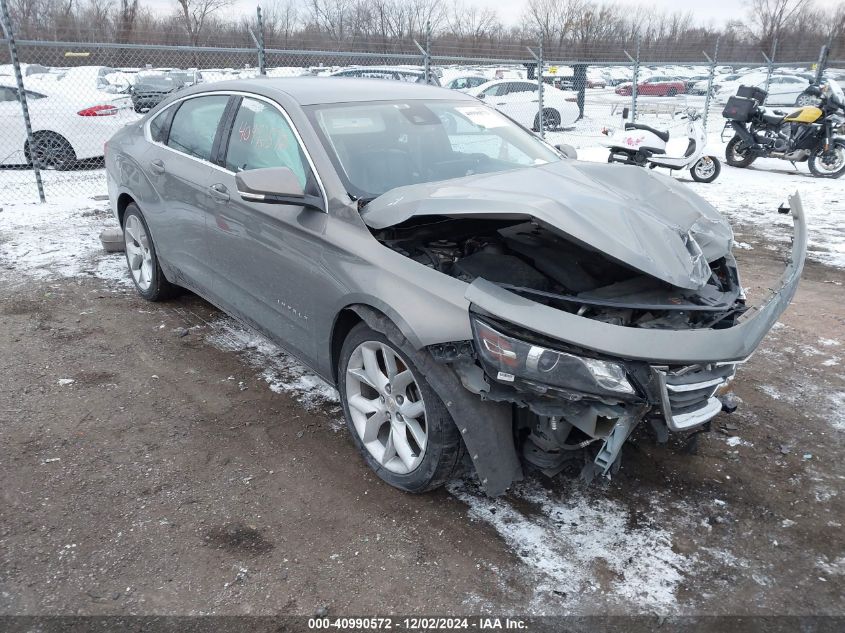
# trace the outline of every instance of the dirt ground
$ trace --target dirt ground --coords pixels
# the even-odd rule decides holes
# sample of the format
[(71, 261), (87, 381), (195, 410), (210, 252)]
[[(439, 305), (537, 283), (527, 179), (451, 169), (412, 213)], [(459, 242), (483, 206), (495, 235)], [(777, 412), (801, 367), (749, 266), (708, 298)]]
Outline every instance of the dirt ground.
[[(207, 343), (218, 311), (191, 294), (163, 304), (147, 304), (125, 286), (87, 276), (41, 280), (8, 274), (0, 291), (0, 614), (312, 614), (323, 608), (330, 614), (514, 613), (845, 614), (845, 554), (842, 451), (845, 416), (845, 272), (809, 263), (795, 302), (733, 384), (742, 404), (733, 416), (720, 415), (696, 442), (657, 446), (646, 428), (625, 448), (621, 472), (612, 480), (586, 487), (570, 476), (528, 482), (560, 500), (577, 493), (587, 500), (586, 508), (622, 507), (625, 528), (603, 541), (609, 553), (589, 553), (590, 579), (583, 591), (557, 590), (536, 549), (525, 552), (493, 515), (505, 504), (518, 510), (529, 529), (534, 518), (557, 531), (560, 539), (594, 529), (589, 515), (555, 524), (548, 511), (516, 496), (488, 504), (470, 482), (423, 496), (411, 496), (387, 487), (371, 474), (355, 452), (333, 404), (306, 405), (294, 395), (274, 392), (243, 355)], [(632, 595), (609, 591), (659, 547), (666, 547), (669, 570), (679, 576), (669, 599), (657, 607)], [(749, 233), (737, 236), (755, 248), (738, 252), (746, 286), (757, 297), (784, 264)], [(647, 525), (660, 528), (664, 544), (644, 538), (627, 551), (621, 542)], [(631, 559), (608, 563), (617, 546)]]

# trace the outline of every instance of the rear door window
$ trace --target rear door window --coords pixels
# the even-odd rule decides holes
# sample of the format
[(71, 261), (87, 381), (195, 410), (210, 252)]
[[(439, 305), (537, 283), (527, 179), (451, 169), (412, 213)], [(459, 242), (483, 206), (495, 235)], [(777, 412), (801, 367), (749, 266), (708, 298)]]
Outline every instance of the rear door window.
[(166, 144), (173, 149), (203, 160), (210, 161), (216, 132), (229, 99), (228, 95), (217, 95), (192, 98), (184, 101), (174, 115)]
[(236, 115), (226, 151), (225, 165), (227, 169), (236, 172), (259, 168), (278, 167), (288, 167), (297, 176), (301, 185), (305, 188), (308, 172), (305, 160), (297, 140), (288, 122), (276, 107), (268, 103), (247, 97), (243, 99)]

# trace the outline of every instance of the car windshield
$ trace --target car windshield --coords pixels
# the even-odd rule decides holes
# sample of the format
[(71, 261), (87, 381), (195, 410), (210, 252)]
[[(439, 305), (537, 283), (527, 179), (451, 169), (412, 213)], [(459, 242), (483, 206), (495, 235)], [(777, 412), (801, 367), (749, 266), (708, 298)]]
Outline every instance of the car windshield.
[(396, 187), (544, 164), (560, 160), (560, 156), (546, 144), (506, 117), (486, 106), (468, 101), (382, 101), (310, 106), (306, 110), (350, 194), (357, 198), (370, 199)]

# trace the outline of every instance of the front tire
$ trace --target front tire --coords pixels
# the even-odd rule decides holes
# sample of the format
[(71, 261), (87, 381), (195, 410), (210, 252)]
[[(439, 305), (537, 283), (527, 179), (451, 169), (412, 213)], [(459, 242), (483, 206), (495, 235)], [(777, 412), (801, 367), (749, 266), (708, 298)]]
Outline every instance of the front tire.
[(810, 171), (815, 177), (826, 178), (838, 178), (845, 174), (845, 140), (839, 139), (834, 139), (828, 152), (824, 151), (823, 147), (818, 147), (809, 158), (808, 165)]
[(126, 208), (123, 220), (123, 228), (126, 259), (130, 274), (137, 291), (144, 299), (154, 302), (169, 298), (177, 294), (178, 288), (169, 282), (165, 277), (161, 269), (153, 241), (146, 222), (138, 206), (134, 203), (130, 203)]
[(734, 136), (727, 144), (725, 155), (727, 163), (733, 167), (744, 168), (750, 166), (756, 158), (743, 144), (739, 136)]
[(440, 397), (428, 384), (413, 361), (384, 335), (371, 329), (363, 322), (351, 329), (342, 347), (338, 368), (338, 385), (349, 432), (357, 448), (376, 475), (391, 486), (412, 493), (423, 493), (441, 486), (448, 481), (460, 461), (462, 444), (458, 430)]
[(721, 163), (715, 156), (702, 156), (693, 166), (690, 170), (693, 180), (704, 183), (708, 183), (712, 182), (719, 176), (721, 169)]

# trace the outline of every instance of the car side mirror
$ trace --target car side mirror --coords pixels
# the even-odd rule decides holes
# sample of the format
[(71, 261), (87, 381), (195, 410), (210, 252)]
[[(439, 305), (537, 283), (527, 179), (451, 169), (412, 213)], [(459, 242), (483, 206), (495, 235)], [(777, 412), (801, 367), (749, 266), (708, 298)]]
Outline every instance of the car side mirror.
[(558, 144), (554, 146), (564, 157), (568, 159), (577, 160), (577, 150), (572, 146), (568, 144)]
[(486, 97), (485, 93), (479, 93), (477, 96), (478, 99), (484, 100)]
[(236, 174), (235, 179), (238, 192), (242, 199), (251, 202), (258, 202), (274, 204), (283, 204), (315, 208), (324, 211), (322, 200), (316, 196), (306, 194), (298, 178), (289, 167), (270, 167), (243, 171)]

